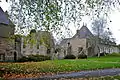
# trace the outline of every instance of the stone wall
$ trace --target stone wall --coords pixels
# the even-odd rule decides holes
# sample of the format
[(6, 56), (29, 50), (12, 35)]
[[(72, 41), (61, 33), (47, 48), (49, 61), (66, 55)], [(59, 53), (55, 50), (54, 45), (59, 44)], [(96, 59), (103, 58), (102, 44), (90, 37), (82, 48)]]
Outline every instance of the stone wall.
[(14, 26), (7, 25), (1, 24), (0, 25), (0, 37), (9, 37), (14, 34)]
[(100, 53), (104, 52), (109, 53), (119, 53), (119, 48), (116, 46), (112, 46), (100, 44), (99, 47), (100, 45)]
[[(72, 54), (76, 56), (78, 56), (78, 54), (79, 50), (78, 52), (79, 48), (83, 48), (85, 51), (86, 47), (86, 39), (73, 38), (67, 41), (65, 42), (67, 43), (62, 44), (64, 43), (60, 44), (62, 50), (60, 54), (59, 52), (60, 55), (58, 56), (63, 57), (69, 53), (67, 51), (68, 47), (68, 43), (70, 43), (71, 49)], [(86, 53), (87, 55), (87, 52)]]
[(0, 37), (0, 61), (7, 61), (14, 60), (14, 52), (16, 52), (12, 50), (14, 50), (14, 44), (13, 42), (12, 44), (13, 40), (9, 40), (8, 38), (4, 38)]
[(86, 49), (86, 39), (82, 39), (74, 38), (76, 39), (71, 39), (70, 43), (72, 46), (72, 55), (73, 53), (76, 57), (78, 54), (78, 48), (81, 48)]
[(47, 51), (46, 53), (47, 49), (44, 45), (40, 45), (38, 50), (36, 46), (33, 46), (31, 49), (30, 44), (27, 44), (25, 48), (24, 49), (22, 45), (21, 47), (23, 48), (21, 50), (23, 51), (21, 51), (24, 56), (33, 54), (46, 55), (47, 55)]

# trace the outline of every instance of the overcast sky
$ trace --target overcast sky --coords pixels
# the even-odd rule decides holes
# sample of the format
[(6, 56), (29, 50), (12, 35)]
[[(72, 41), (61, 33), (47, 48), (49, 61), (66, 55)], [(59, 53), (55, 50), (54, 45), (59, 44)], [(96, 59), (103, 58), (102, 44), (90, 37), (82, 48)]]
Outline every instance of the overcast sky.
[[(116, 11), (112, 12), (112, 14), (110, 16), (110, 20), (112, 20), (112, 21), (109, 25), (109, 27), (113, 34), (113, 37), (117, 38), (116, 39), (117, 44), (120, 44), (120, 12)], [(1, 0), (2, 2), (1, 1), (0, 5), (3, 9), (5, 11), (8, 9), (9, 5), (9, 4), (4, 1), (6, 0)], [(76, 28), (75, 30), (74, 25), (71, 25), (70, 27), (74, 35), (76, 32)], [(81, 26), (83, 22), (87, 23), (87, 24), (91, 24), (87, 22), (89, 22), (88, 18), (87, 20), (85, 17), (81, 23)], [(91, 29), (89, 25), (88, 26), (88, 28)]]

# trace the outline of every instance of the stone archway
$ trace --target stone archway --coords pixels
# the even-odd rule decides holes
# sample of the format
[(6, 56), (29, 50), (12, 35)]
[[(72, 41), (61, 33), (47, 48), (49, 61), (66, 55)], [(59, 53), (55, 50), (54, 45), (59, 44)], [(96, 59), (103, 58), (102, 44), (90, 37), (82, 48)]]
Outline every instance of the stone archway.
[(18, 60), (17, 59), (17, 53), (18, 52), (14, 51), (14, 61)]
[(12, 58), (9, 59), (12, 60), (16, 61), (18, 57), (18, 52), (15, 50), (11, 50), (7, 53), (11, 55), (8, 56)]
[(6, 51), (4, 49), (0, 49), (0, 61), (5, 61), (5, 57)]

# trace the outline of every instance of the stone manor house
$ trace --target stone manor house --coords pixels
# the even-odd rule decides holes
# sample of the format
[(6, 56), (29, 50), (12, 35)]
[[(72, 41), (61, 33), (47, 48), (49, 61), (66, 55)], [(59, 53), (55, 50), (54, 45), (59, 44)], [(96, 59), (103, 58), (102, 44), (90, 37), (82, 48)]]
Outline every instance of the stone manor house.
[[(109, 41), (109, 42), (102, 39), (99, 39), (99, 44), (97, 38), (98, 37), (95, 37), (87, 27), (86, 25), (83, 25), (80, 30), (77, 30), (75, 35), (71, 38), (67, 38), (62, 40), (60, 44), (60, 45), (63, 50), (61, 54), (60, 53), (59, 58), (61, 58), (68, 54), (72, 54), (76, 56), (78, 56), (78, 53), (79, 55), (82, 50), (83, 50), (87, 56), (93, 56), (97, 55), (98, 52), (103, 53), (103, 52), (106, 53), (111, 53), (115, 52), (116, 53), (120, 52), (118, 47), (117, 47), (115, 42)], [(69, 49), (70, 47), (70, 51)]]
[[(54, 43), (54, 39), (51, 33), (46, 31), (37, 31), (36, 33), (32, 34), (32, 37), (29, 33), (27, 36), (17, 37), (12, 37), (11, 39), (11, 36), (14, 36), (15, 25), (12, 23), (8, 17), (8, 15), (3, 11), (1, 7), (0, 8), (0, 61), (11, 61), (16, 60), (21, 57), (24, 56), (26, 56), (32, 54), (48, 55), (51, 56), (55, 51), (56, 47)], [(94, 37), (94, 36), (87, 27), (83, 25), (81, 29), (79, 30), (77, 30), (76, 34), (71, 38), (67, 38), (62, 40), (59, 46), (62, 48), (60, 52), (56, 53), (58, 57), (58, 58), (62, 58), (68, 54), (72, 54), (76, 56), (83, 50), (84, 50), (86, 55), (91, 56), (93, 56), (97, 54), (98, 53), (98, 49), (97, 44), (98, 43)], [(119, 50), (114, 42), (108, 42), (111, 44), (106, 43), (106, 41), (101, 40), (99, 44), (100, 49), (100, 53), (104, 52), (109, 53), (115, 52), (119, 52)]]

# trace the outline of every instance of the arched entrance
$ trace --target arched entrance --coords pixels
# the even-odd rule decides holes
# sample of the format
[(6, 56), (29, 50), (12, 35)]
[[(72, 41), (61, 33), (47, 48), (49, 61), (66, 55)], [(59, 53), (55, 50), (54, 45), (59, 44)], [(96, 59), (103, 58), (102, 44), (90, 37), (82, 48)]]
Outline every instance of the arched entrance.
[(0, 49), (0, 61), (5, 61), (5, 55), (6, 51), (2, 49)]
[(17, 59), (17, 53), (18, 52), (14, 51), (14, 61), (18, 60)]

